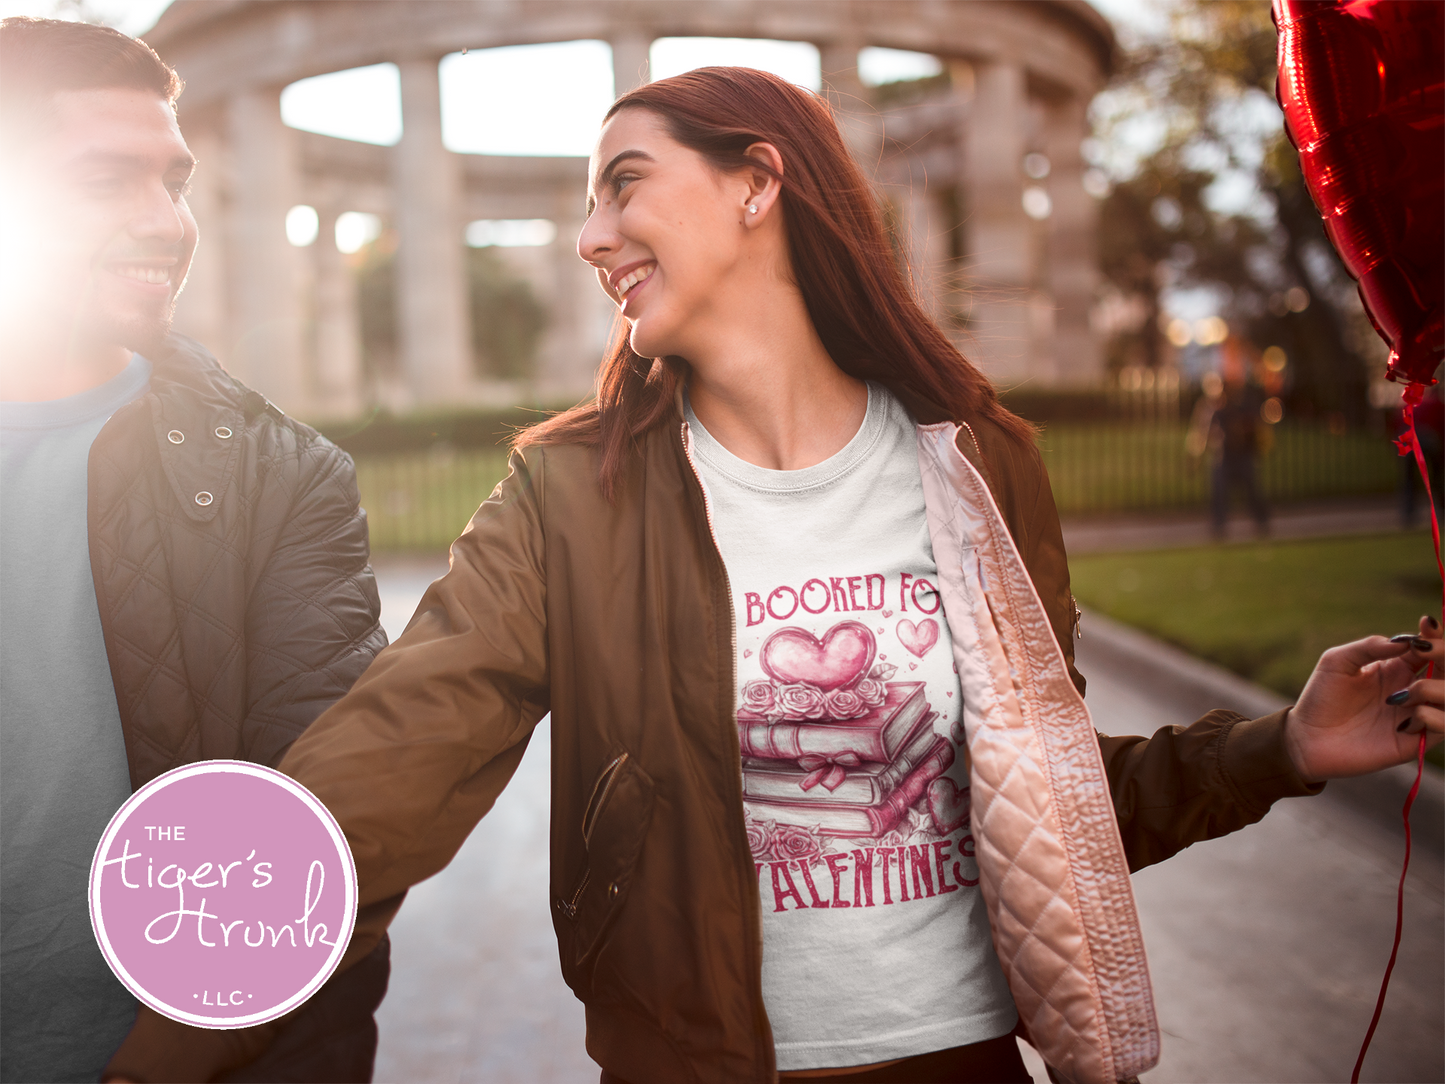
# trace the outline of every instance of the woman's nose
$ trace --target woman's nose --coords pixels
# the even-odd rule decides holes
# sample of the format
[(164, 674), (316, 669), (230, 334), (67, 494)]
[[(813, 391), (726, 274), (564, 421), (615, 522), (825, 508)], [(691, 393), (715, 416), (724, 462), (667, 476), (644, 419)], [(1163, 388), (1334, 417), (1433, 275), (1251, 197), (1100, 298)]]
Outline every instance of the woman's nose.
[(582, 260), (597, 266), (611, 253), (615, 251), (617, 240), (615, 235), (605, 223), (605, 217), (598, 209), (588, 218), (579, 235), (577, 243), (577, 252)]

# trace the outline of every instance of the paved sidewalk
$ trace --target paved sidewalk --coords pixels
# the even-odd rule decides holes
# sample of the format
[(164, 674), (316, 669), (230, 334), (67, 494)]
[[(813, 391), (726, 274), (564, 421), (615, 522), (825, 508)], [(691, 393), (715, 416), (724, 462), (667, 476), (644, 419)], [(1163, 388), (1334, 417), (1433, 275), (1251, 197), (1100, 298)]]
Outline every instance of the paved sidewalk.
[[(1346, 1080), (1368, 1021), (1391, 942), (1402, 839), (1400, 830), (1336, 798), (1333, 784), (1319, 798), (1282, 801), (1261, 823), (1232, 836), (1202, 844), (1134, 877), (1163, 1035), (1163, 1059), (1144, 1084)], [(584, 1051), (582, 1008), (560, 980), (547, 904), (548, 740), (544, 722), (512, 783), (446, 871), (414, 889), (394, 924), (392, 988), (379, 1013), (381, 1033), (377, 1081), (463, 1081), (493, 1084), (591, 1084), (599, 1073)], [(1383, 1018), (1362, 1081), (1445, 1081), (1445, 904), (1440, 847), (1418, 845), (1407, 886), (1405, 939)], [(1096, 726), (1117, 733), (1144, 733), (1197, 716), (1201, 699), (1255, 696), (1264, 711), (1274, 702), (1269, 693), (1242, 682), (1212, 690), (1195, 669), (1169, 670), (1166, 657), (1111, 640), (1102, 621), (1089, 615), (1079, 652)], [(397, 636), (429, 580), (446, 569), (444, 561), (377, 561), (386, 628)]]
[[(1205, 545), (1213, 541), (1207, 511), (1188, 513), (1068, 518), (1063, 523), (1066, 548), (1071, 555), (1090, 553)], [(1270, 536), (1283, 539), (1389, 532), (1401, 529), (1398, 510), (1393, 498), (1293, 506), (1275, 510), (1271, 520)], [(1231, 542), (1254, 540), (1256, 536), (1254, 523), (1246, 516), (1236, 512), (1227, 523), (1226, 538)], [(1428, 525), (1428, 510), (1422, 507), (1416, 525)]]

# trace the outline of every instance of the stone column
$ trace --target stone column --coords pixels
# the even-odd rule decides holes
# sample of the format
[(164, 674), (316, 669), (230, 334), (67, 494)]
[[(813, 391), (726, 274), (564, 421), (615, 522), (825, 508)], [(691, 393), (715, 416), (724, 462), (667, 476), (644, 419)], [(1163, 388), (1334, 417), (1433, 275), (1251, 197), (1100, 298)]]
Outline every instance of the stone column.
[(965, 259), (971, 294), (970, 355), (996, 383), (1013, 383), (1030, 375), (1028, 297), (1033, 272), (1031, 222), (1022, 208), (1026, 91), (1024, 68), (1016, 62), (995, 61), (976, 64), (974, 93), (963, 135), (963, 165), (968, 213)]
[(363, 379), (357, 281), (345, 257), (335, 246), (335, 222), (344, 209), (334, 196), (318, 205), (320, 232), (313, 249), (316, 323), (316, 415), (325, 418), (347, 417), (359, 413), (366, 399)]
[(392, 179), (398, 246), (395, 260), (400, 363), (411, 394), (416, 405), (442, 405), (465, 397), (473, 375), (461, 205), (462, 178), (459, 160), (442, 143), (437, 57), (399, 60), (404, 135), (392, 152)]
[(1049, 108), (1044, 129), (1046, 152), (1051, 164), (1049, 187), (1053, 210), (1048, 223), (1047, 279), (1055, 310), (1053, 345), (1054, 378), (1059, 384), (1085, 386), (1100, 385), (1104, 379), (1102, 350), (1089, 321), (1099, 282), (1096, 241), (1098, 217), (1098, 202), (1083, 189), (1083, 175), (1087, 167), (1079, 148), (1087, 133), (1086, 102), (1074, 97)]
[(943, 322), (948, 314), (948, 239), (937, 197), (926, 188), (921, 178), (912, 186), (895, 188), (899, 220), (900, 239), (903, 243), (916, 294), (925, 310), (937, 322)]
[(184, 288), (180, 296), (173, 325), (176, 331), (195, 339), (217, 354), (224, 363), (231, 364), (227, 306), (227, 263), (228, 233), (224, 193), (226, 160), (224, 136), (214, 126), (196, 127), (187, 125), (184, 135), (198, 163), (187, 200), (199, 229), (199, 241)]
[(637, 87), (650, 82), (650, 47), (653, 37), (652, 33), (636, 29), (625, 29), (610, 39), (612, 53), (614, 80), (614, 96), (618, 97)]
[(230, 219), (231, 346), (228, 359), (236, 375), (288, 413), (305, 415), (310, 409), (304, 340), (303, 256), (287, 240), (285, 229), (286, 212), (299, 201), (300, 175), (297, 133), (281, 123), (279, 86), (242, 91), (229, 99), (228, 108), (233, 194)]
[(570, 402), (585, 394), (592, 385), (600, 355), (593, 336), (589, 334), (590, 317), (595, 308), (592, 295), (601, 293), (594, 270), (577, 255), (577, 240), (585, 221), (578, 213), (580, 192), (565, 190), (559, 192), (552, 216), (557, 228), (557, 237), (552, 246), (550, 313), (550, 325), (539, 355), (537, 395), (545, 403)]
[(824, 94), (835, 114), (845, 142), (868, 176), (874, 176), (883, 128), (882, 119), (870, 103), (858, 73), (857, 60), (860, 45), (856, 40), (817, 42)]

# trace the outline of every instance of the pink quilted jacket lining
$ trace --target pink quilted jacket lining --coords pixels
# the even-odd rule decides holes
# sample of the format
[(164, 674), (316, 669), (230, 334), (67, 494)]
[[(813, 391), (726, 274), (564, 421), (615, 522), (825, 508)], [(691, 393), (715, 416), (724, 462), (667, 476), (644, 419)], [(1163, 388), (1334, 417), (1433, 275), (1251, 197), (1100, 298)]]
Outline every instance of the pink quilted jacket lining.
[(919, 456), (931, 538), (963, 693), (971, 767), (973, 822), (982, 887), (990, 915), (995, 947), (1022, 1018), (1043, 1058), (1062, 1078), (1079, 1083), (1129, 1080), (1158, 1063), (1159, 1036), (1145, 954), (1127, 865), (1097, 739), (1084, 701), (1068, 678), (1064, 659), (1034, 586), (984, 480), (957, 448), (958, 427), (945, 423), (918, 427)]

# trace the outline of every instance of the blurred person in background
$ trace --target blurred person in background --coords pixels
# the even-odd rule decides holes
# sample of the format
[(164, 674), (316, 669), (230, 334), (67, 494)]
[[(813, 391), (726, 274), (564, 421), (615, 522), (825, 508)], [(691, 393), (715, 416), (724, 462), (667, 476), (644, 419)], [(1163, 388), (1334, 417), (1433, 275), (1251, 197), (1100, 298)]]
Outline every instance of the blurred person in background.
[(1258, 480), (1258, 460), (1262, 450), (1264, 424), (1260, 415), (1264, 397), (1260, 388), (1251, 381), (1246, 345), (1233, 334), (1221, 345), (1222, 392), (1210, 420), (1208, 445), (1213, 457), (1211, 476), (1211, 529), (1217, 541), (1225, 538), (1231, 493), (1242, 492), (1259, 537), (1267, 537), (1269, 530), (1269, 510)]
[[(352, 464), (344, 453), (233, 379), (202, 346), (168, 332), (197, 241), (197, 227), (184, 198), (195, 163), (176, 122), (175, 103), (183, 83), (147, 45), (109, 29), (73, 22), (12, 18), (0, 21), (0, 212), (3, 224), (3, 281), (0, 285), (0, 922), (0, 1076), (6, 1081), (94, 1080), (135, 1023), (137, 1002), (110, 972), (91, 931), (87, 887), (92, 855), (110, 818), (133, 790), (170, 769), (202, 759), (239, 759), (274, 765), (313, 718), (344, 693), (385, 643)], [(265, 1060), (237, 1068), (236, 1080), (369, 1080), (376, 1039), (373, 1016), (390, 972), (383, 942), (351, 973), (335, 978), (287, 1023)], [(197, 1032), (205, 1041), (225, 1043), (226, 1032)], [(197, 1079), (182, 1065), (172, 1079)]]
[[(1057, 514), (1033, 435), (917, 305), (892, 254), (875, 196), (821, 98), (762, 71), (707, 67), (631, 90), (609, 110), (589, 171), (589, 216), (577, 246), (624, 320), (600, 371), (597, 398), (520, 433), (510, 470), (452, 547), (449, 572), (429, 587), (405, 633), (291, 749), (281, 767), (320, 797), (345, 829), (358, 865), (362, 909), (347, 957), (360, 959), (381, 935), (407, 887), (443, 869), (513, 775), (541, 718), (551, 712), (551, 907), (563, 977), (587, 1008), (587, 1048), (608, 1084), (674, 1082), (1028, 1082), (1014, 1035), (1026, 1012), (1036, 1042), (1069, 1079), (1121, 1080), (1152, 1064), (1153, 1018), (1128, 872), (1258, 820), (1279, 797), (1317, 793), (1325, 779), (1400, 763), (1445, 728), (1441, 681), (1414, 681), (1414, 671), (1442, 655), (1438, 624), (1394, 642), (1378, 636), (1326, 652), (1296, 707), (1255, 720), (1222, 710), (1150, 737), (1099, 737), (1089, 724), (1071, 651), (1077, 619)], [(204, 1038), (151, 1014), (146, 1041), (125, 1044), (110, 1071), (140, 1080), (224, 1074), (228, 1063), (198, 1057)], [(235, 1032), (236, 1052), (265, 1049), (273, 1027)]]

